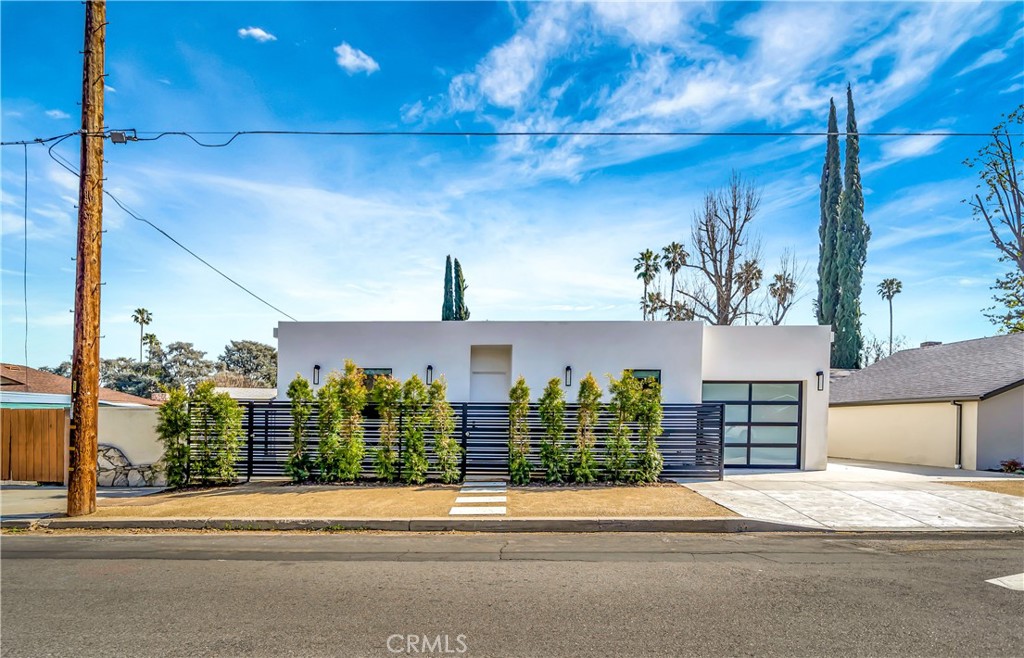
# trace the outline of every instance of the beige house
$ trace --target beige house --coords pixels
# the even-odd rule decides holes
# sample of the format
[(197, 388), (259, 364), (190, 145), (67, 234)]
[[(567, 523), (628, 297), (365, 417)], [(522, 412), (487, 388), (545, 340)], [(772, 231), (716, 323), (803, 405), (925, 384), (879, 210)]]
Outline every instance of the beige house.
[(828, 440), (828, 457), (974, 469), (998, 469), (1004, 459), (1024, 460), (1024, 335), (1018, 334), (977, 339), (947, 344), (926, 343), (920, 348), (901, 351), (868, 367), (831, 383)]

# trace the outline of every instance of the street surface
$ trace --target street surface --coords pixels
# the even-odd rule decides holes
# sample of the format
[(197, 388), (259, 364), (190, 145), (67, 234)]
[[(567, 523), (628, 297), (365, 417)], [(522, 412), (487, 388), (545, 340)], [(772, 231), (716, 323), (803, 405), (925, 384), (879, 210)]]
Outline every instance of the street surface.
[(4, 534), (0, 551), (3, 656), (376, 656), (419, 655), (516, 656), (720, 656), (1019, 656), (1024, 645), (1024, 593), (984, 582), (1024, 571), (1024, 537), (1017, 535), (904, 535), (896, 536), (593, 534), (564, 535), (274, 534), (229, 533), (143, 536)]

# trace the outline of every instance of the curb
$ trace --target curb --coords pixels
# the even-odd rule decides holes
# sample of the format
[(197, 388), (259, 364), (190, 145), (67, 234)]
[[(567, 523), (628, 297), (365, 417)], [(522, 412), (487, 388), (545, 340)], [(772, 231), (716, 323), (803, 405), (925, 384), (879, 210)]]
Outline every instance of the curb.
[(511, 532), (552, 533), (647, 532), (705, 533), (778, 532), (801, 532), (830, 533), (834, 530), (791, 524), (784, 524), (740, 517), (678, 518), (552, 518), (456, 519), (442, 518), (382, 519), (240, 519), (218, 518), (201, 519), (177, 518), (75, 518), (57, 517), (31, 521), (21, 520), (3, 521), (4, 528), (94, 529), (215, 530), (272, 531), (314, 530), (348, 531), (355, 530), (429, 532), (484, 532), (507, 533)]

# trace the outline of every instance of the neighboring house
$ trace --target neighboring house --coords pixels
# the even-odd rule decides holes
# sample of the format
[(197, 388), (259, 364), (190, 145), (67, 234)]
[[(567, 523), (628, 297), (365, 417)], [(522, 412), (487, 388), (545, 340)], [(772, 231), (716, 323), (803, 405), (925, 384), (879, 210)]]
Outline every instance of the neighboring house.
[(232, 398), (239, 401), (270, 401), (276, 399), (277, 389), (273, 388), (239, 387), (217, 387), (213, 390), (218, 393), (226, 393)]
[[(156, 433), (157, 413), (159, 402), (100, 387), (97, 427), (100, 449), (100, 484), (143, 484), (141, 480), (152, 479), (152, 465), (160, 460), (163, 450)], [(69, 418), (71, 403), (71, 379), (19, 365), (0, 363), (0, 406), (4, 409), (65, 409), (65, 418)], [(110, 476), (105, 478), (104, 471)]]
[(579, 380), (590, 371), (607, 390), (607, 374), (618, 376), (625, 368), (660, 381), (665, 403), (721, 402), (726, 404), (726, 466), (823, 469), (826, 465), (830, 328), (815, 326), (708, 326), (695, 322), (281, 322), (278, 328), (278, 391), (284, 392), (297, 373), (305, 376), (317, 389), (333, 370), (342, 370), (345, 359), (353, 359), (368, 375), (391, 375), (403, 381), (415, 373), (425, 380), (445, 375), (450, 402), (507, 402), (509, 389), (517, 376), (525, 376), (535, 401), (551, 378), (564, 379), (566, 400), (575, 402)]
[(998, 469), (1001, 460), (1024, 458), (1024, 334), (1012, 334), (946, 344), (926, 343), (919, 348), (901, 351), (849, 376), (831, 383), (828, 456), (834, 457), (972, 469)]

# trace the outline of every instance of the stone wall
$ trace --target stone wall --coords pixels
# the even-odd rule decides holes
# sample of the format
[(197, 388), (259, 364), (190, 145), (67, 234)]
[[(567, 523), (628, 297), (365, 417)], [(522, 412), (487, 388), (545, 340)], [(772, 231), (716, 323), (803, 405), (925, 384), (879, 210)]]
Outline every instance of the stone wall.
[(160, 462), (149, 464), (132, 464), (120, 449), (114, 446), (100, 443), (98, 447), (97, 466), (97, 486), (137, 487), (146, 486), (159, 486), (165, 483)]

